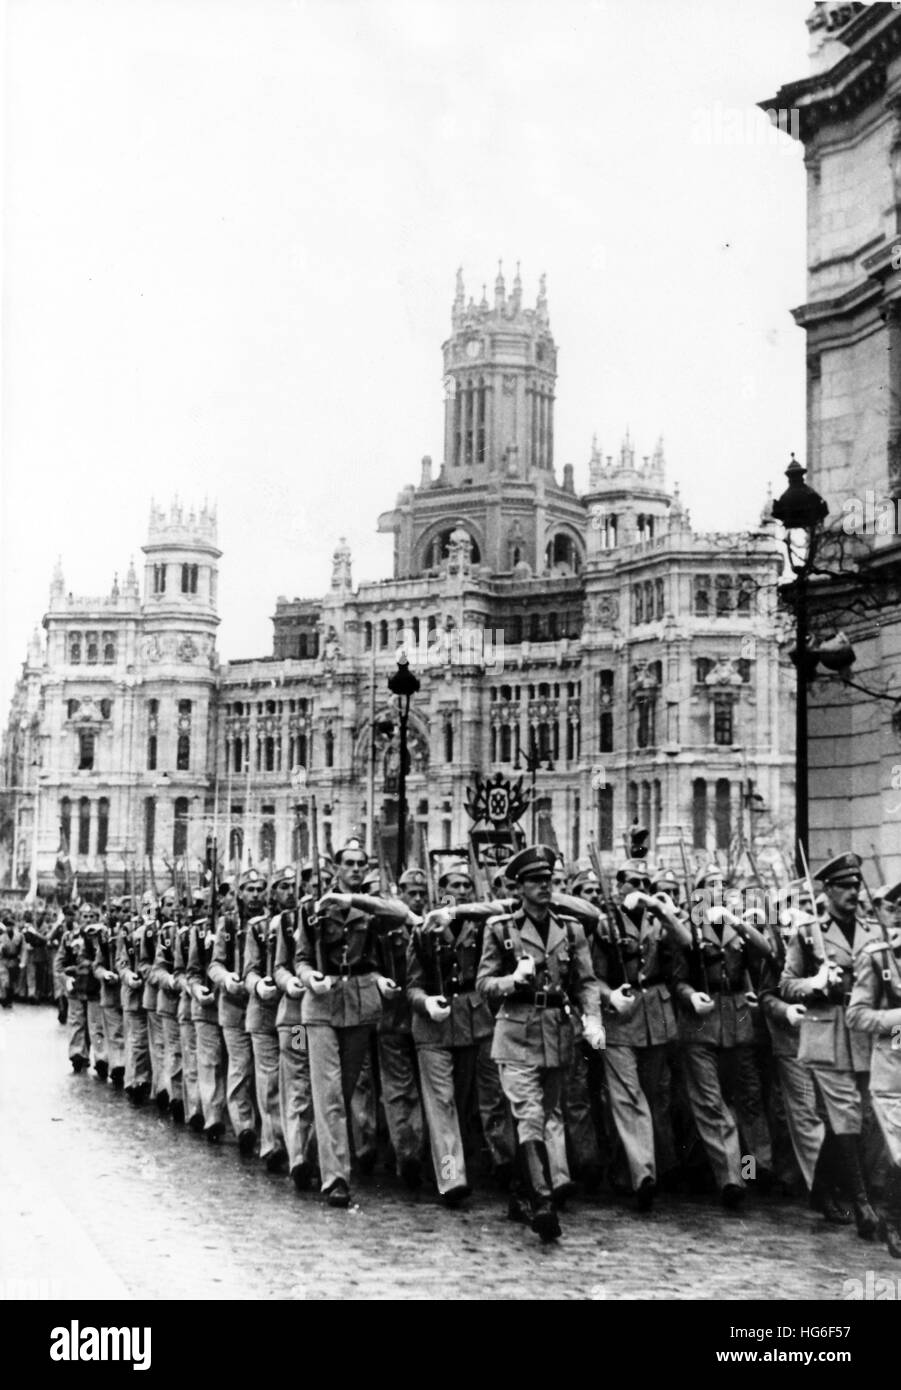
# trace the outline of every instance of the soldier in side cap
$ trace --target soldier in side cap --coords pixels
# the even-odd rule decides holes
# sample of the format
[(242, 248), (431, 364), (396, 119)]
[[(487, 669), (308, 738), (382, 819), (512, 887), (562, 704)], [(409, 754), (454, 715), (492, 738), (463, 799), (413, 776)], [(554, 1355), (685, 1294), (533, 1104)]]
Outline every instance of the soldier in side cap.
[(62, 968), (69, 981), (69, 1056), (74, 1072), (79, 1072), (88, 1066), (93, 1051), (96, 1074), (104, 1080), (107, 1075), (107, 1063), (100, 998), (100, 987), (93, 970), (97, 955), (97, 936), (99, 929), (99, 912), (91, 903), (83, 903), (78, 907), (76, 924), (64, 935), (62, 945)]
[[(853, 1218), (844, 1203), (850, 1202), (860, 1237), (870, 1240), (878, 1227), (861, 1167), (858, 1143), (863, 1123), (863, 1095), (870, 1064), (871, 1039), (867, 1031), (849, 1030), (846, 1015), (853, 985), (855, 959), (880, 936), (876, 927), (858, 914), (862, 878), (860, 857), (848, 851), (833, 858), (815, 874), (825, 893), (826, 909), (817, 931), (801, 925), (788, 947), (779, 991), (787, 1002), (803, 1004), (807, 1010), (801, 1022), (799, 1059), (810, 1068), (827, 1127), (814, 1178), (814, 1188), (825, 1192), (833, 1199), (824, 1208), (825, 1219), (842, 1223)], [(819, 937), (826, 957), (819, 959)]]
[(873, 894), (874, 905), (883, 931), (883, 938), (869, 943), (856, 959), (853, 989), (847, 1012), (847, 1022), (850, 1029), (870, 1036), (872, 1043), (870, 1082), (870, 1099), (891, 1162), (882, 1202), (879, 1236), (885, 1242), (892, 1257), (901, 1260), (901, 1052), (897, 1045), (901, 1029), (901, 882), (881, 886)]
[(141, 922), (139, 914), (130, 902), (125, 909), (119, 929), (116, 946), (116, 968), (120, 981), (120, 1000), (122, 1008), (125, 1046), (125, 1066), (124, 1087), (130, 1102), (140, 1108), (150, 1096), (152, 1088), (152, 1072), (147, 1015), (143, 1003), (144, 983), (138, 969)]
[(266, 894), (266, 878), (257, 870), (252, 868), (245, 871), (238, 880), (236, 909), (224, 912), (219, 922), (209, 970), (209, 978), (218, 990), (219, 1021), (228, 1057), (226, 1084), (226, 1099), (229, 1116), (242, 1156), (252, 1156), (256, 1145), (253, 1050), (247, 1026), (248, 991), (244, 981), (247, 929), (248, 921), (258, 916)]
[(192, 909), (183, 913), (177, 922), (172, 941), (172, 981), (177, 993), (176, 1025), (178, 1029), (181, 1055), (184, 1115), (190, 1129), (196, 1133), (202, 1133), (205, 1124), (199, 1085), (196, 1026), (192, 1013), (194, 1003), (188, 972), (193, 923), (204, 915), (205, 900), (203, 894), (194, 893)]
[(156, 991), (156, 1015), (159, 1022), (162, 1039), (163, 1076), (162, 1090), (168, 1097), (168, 1111), (175, 1123), (180, 1124), (185, 1120), (182, 1047), (178, 1013), (181, 990), (175, 977), (174, 949), (177, 932), (177, 919), (182, 910), (174, 893), (161, 899), (160, 919), (157, 929), (153, 963), (148, 981)]
[(7, 1009), (13, 1008), (14, 990), (14, 981), (23, 945), (22, 933), (12, 916), (4, 914), (4, 920), (0, 926), (0, 1005)]
[(146, 1017), (152, 1079), (150, 1092), (162, 1114), (168, 1109), (170, 1097), (166, 1088), (165, 1047), (162, 1019), (158, 1013), (158, 988), (151, 976), (154, 964), (160, 920), (170, 920), (175, 911), (176, 895), (175, 888), (170, 886), (162, 894), (156, 908), (145, 901), (135, 931), (137, 954), (137, 972), (143, 981), (142, 1004)]
[(387, 918), (407, 918), (409, 910), (402, 904), (360, 894), (369, 859), (359, 840), (349, 841), (336, 855), (336, 884), (303, 917), (294, 967), (304, 989), (301, 1010), (309, 1056), (322, 1191), (330, 1206), (345, 1208), (350, 1205), (350, 1146), (347, 1109), (369, 1049), (371, 1034), (381, 1015), (382, 997), (395, 997), (400, 987), (380, 969), (377, 940)]
[[(284, 1170), (288, 1162), (288, 1153), (282, 1125), (279, 1088), (279, 1044), (277, 1022), (280, 992), (275, 979), (277, 924), (274, 917), (262, 913), (247, 920), (243, 980), (249, 996), (245, 1025), (250, 1036), (253, 1056), (256, 1097), (261, 1119), (260, 1156), (265, 1162), (268, 1171), (276, 1173)], [(293, 866), (289, 865), (275, 872), (270, 889), (279, 901), (287, 905), (292, 901), (295, 875)]]
[(303, 865), (300, 882), (291, 884), (285, 878), (276, 886), (273, 923), (276, 934), (275, 959), (275, 981), (281, 993), (276, 1019), (279, 1047), (279, 1096), (282, 1130), (288, 1155), (289, 1174), (297, 1192), (310, 1190), (315, 1180), (317, 1164), (313, 1101), (306, 1030), (302, 1020), (303, 986), (296, 972), (295, 964), (300, 938), (300, 923), (303, 915), (310, 911), (314, 901), (308, 890), (313, 865), (309, 863), (309, 879)]
[(191, 998), (190, 1010), (196, 1041), (198, 1091), (203, 1121), (203, 1133), (209, 1143), (219, 1143), (226, 1130), (226, 1077), (228, 1061), (219, 1017), (217, 995), (209, 974), (216, 940), (219, 903), (233, 912), (236, 906), (233, 881), (223, 880), (215, 897), (211, 898), (213, 918), (203, 915), (195, 918), (189, 932), (186, 977)]
[(583, 930), (577, 922), (551, 911), (551, 885), (555, 856), (547, 846), (533, 845), (512, 856), (507, 871), (518, 883), (523, 906), (517, 912), (488, 920), (476, 985), (489, 1003), (499, 1005), (492, 1050), (516, 1125), (523, 1176), (532, 1202), (532, 1227), (543, 1241), (557, 1239), (561, 1229), (553, 1205), (546, 1136), (548, 1118), (553, 1117), (562, 1125), (561, 1099), (566, 1069), (571, 1060), (575, 1037), (569, 1015), (574, 1007), (584, 1015), (584, 1036), (591, 1047), (603, 1048), (605, 1037), (600, 1015), (600, 992)]
[(116, 963), (119, 922), (122, 907), (115, 900), (106, 910), (99, 935), (93, 973), (100, 984), (100, 1003), (106, 1040), (110, 1079), (115, 1089), (121, 1089), (124, 1083), (125, 1067), (125, 1047), (123, 1014), (121, 1002), (121, 985)]

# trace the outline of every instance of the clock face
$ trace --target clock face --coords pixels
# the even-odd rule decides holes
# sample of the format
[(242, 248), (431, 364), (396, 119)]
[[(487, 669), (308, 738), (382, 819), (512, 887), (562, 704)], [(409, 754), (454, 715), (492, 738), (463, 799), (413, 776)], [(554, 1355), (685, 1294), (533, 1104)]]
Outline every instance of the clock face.
[(477, 358), (481, 352), (481, 344), (478, 340), (472, 339), (466, 345), (466, 355), (471, 359)]

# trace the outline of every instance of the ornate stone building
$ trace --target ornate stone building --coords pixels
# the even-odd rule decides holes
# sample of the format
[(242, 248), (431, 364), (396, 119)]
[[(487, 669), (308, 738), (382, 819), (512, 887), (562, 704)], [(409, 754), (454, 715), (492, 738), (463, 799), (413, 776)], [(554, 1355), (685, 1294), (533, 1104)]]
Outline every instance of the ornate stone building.
[(386, 685), (402, 645), (421, 684), (410, 712), (408, 791), (411, 841), (419, 824), (435, 849), (466, 842), (465, 796), (475, 774), (498, 771), (534, 786), (535, 829), (577, 860), (593, 836), (608, 857), (621, 853), (623, 833), (636, 821), (649, 828), (652, 854), (675, 863), (680, 830), (694, 846), (734, 856), (749, 839), (765, 852), (790, 822), (791, 724), (784, 709), (782, 631), (774, 612), (780, 561), (771, 521), (746, 534), (697, 534), (677, 493), (667, 489), (662, 444), (642, 458), (628, 437), (612, 456), (592, 446), (586, 493), (577, 494), (571, 464), (558, 477), (554, 461), (555, 352), (543, 279), (534, 307), (525, 307), (518, 271), (509, 295), (499, 270), (492, 303), (467, 301), (460, 274), (445, 346), (445, 460), (436, 471), (425, 457), (418, 486), (405, 487), (378, 527), (394, 536), (394, 575), (353, 587), (349, 548), (340, 540), (325, 597), (275, 601), (273, 655), (219, 666), (215, 654), (215, 520), (152, 512), (142, 601), (133, 576), (104, 601), (65, 599), (60, 578), (52, 589), (45, 650), (33, 645), (17, 694), (6, 742), (6, 783), (40, 785), (38, 866), (47, 879), (63, 835), (84, 872), (99, 872), (98, 854), (153, 856), (157, 871), (185, 850), (196, 867), (215, 824), (219, 843), (257, 863), (309, 854), (313, 799), (320, 845), (329, 849), (354, 830), (370, 836), (376, 823), (390, 863), (397, 833), (398, 711)]
[(811, 856), (816, 860), (850, 846), (865, 856), (875, 847), (885, 877), (901, 875), (899, 768), (901, 764), (901, 564), (898, 500), (901, 495), (901, 13), (895, 5), (820, 4), (809, 15), (811, 73), (785, 86), (762, 106), (798, 112), (792, 126), (805, 146), (808, 207), (808, 286), (806, 302), (792, 312), (807, 342), (807, 481), (826, 498), (831, 514), (812, 593), (814, 625), (822, 637), (844, 630), (856, 652), (852, 686), (835, 679), (814, 681), (809, 695)]

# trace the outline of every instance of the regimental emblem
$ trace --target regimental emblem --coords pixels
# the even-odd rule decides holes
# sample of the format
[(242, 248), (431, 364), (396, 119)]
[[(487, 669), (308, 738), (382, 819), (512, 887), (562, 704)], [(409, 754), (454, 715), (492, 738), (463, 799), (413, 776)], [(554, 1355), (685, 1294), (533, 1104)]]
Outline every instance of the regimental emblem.
[(467, 813), (475, 823), (488, 821), (497, 829), (511, 826), (521, 819), (528, 806), (528, 795), (521, 776), (515, 783), (496, 772), (491, 779), (476, 778), (474, 788), (467, 787), (464, 806)]

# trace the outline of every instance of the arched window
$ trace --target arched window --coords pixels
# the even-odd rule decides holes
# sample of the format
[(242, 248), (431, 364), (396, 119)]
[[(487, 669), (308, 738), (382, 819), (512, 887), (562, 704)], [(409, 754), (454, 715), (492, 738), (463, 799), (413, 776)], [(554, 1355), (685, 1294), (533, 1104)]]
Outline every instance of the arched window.
[(63, 797), (60, 802), (60, 833), (61, 847), (67, 852), (69, 851), (71, 838), (71, 816), (72, 812), (71, 801), (69, 797)]
[(244, 836), (242, 827), (232, 827), (230, 835), (229, 854), (229, 861), (231, 864), (240, 863), (243, 853), (243, 848)]
[(713, 726), (713, 740), (715, 744), (722, 746), (729, 746), (735, 743), (733, 721), (734, 705), (730, 699), (716, 699), (714, 703)]
[(198, 583), (198, 566), (195, 564), (183, 564), (181, 568), (181, 590), (183, 594), (196, 594)]
[(500, 762), (509, 764), (512, 760), (512, 731), (509, 725), (505, 724), (500, 727)]
[(732, 576), (721, 574), (716, 576), (716, 616), (728, 616), (732, 610)]
[(694, 612), (696, 616), (709, 616), (710, 610), (710, 576), (705, 574), (699, 574), (694, 577)]
[(109, 637), (105, 635), (103, 649), (103, 664), (114, 664), (116, 659), (116, 649), (115, 642)]
[(305, 767), (307, 764), (307, 741), (306, 734), (302, 731), (297, 733), (295, 743), (295, 766)]
[(82, 652), (81, 634), (73, 632), (69, 636), (69, 660), (70, 664), (81, 664)]
[(144, 853), (151, 856), (154, 854), (155, 839), (156, 803), (155, 797), (146, 797), (144, 803)]
[(90, 848), (91, 806), (89, 798), (83, 796), (79, 801), (79, 822), (78, 845), (78, 854), (85, 856), (89, 854)]
[(448, 763), (452, 762), (454, 757), (454, 735), (453, 722), (451, 718), (445, 718), (443, 729), (444, 749), (444, 761)]
[(87, 729), (81, 729), (78, 734), (79, 744), (79, 755), (78, 766), (79, 770), (93, 770), (95, 760), (95, 735), (93, 730)]
[(538, 755), (540, 759), (545, 760), (552, 757), (551, 726), (547, 721), (543, 721), (537, 725), (537, 745)]
[(108, 719), (111, 717), (112, 705), (112, 700), (108, 698), (103, 698), (100, 702), (101, 715), (103, 719)]
[(187, 797), (180, 797), (175, 800), (174, 807), (173, 840), (173, 854), (177, 856), (183, 855), (187, 852), (189, 804)]
[(99, 660), (99, 645), (96, 633), (89, 633), (87, 637), (86, 658), (87, 664), (97, 664)]
[(731, 837), (731, 789), (729, 779), (717, 779), (715, 793), (715, 819), (716, 845), (717, 849), (729, 850)]
[(274, 807), (264, 806), (263, 813), (266, 818), (262, 822), (260, 832), (260, 861), (275, 861), (276, 833), (274, 818)]
[(693, 780), (692, 819), (693, 847), (699, 849), (706, 849), (707, 843), (707, 783), (705, 779), (701, 778)]
[(364, 650), (369, 652), (372, 648), (373, 638), (373, 626), (371, 622), (366, 622), (364, 626)]
[(109, 810), (110, 804), (108, 798), (103, 797), (98, 800), (97, 840), (96, 851), (99, 856), (105, 855), (107, 851), (109, 824)]
[(633, 592), (634, 620), (637, 625), (644, 623), (644, 595), (642, 586), (639, 584), (634, 587)]
[(324, 741), (325, 767), (332, 768), (334, 764), (335, 735), (332, 729), (328, 728), (325, 732)]
[(664, 617), (664, 583), (662, 579), (655, 580), (655, 616), (659, 621)]
[(147, 770), (154, 771), (157, 769), (157, 737), (154, 733), (148, 736), (147, 747)]
[(234, 771), (240, 773), (243, 768), (243, 740), (241, 736), (236, 736), (233, 741), (233, 745)]
[(613, 801), (614, 790), (611, 785), (606, 784), (599, 788), (598, 797), (598, 844), (601, 851), (612, 851), (614, 847), (613, 834), (613, 814), (614, 810)]
[(264, 771), (271, 772), (275, 770), (275, 739), (271, 736), (267, 736), (264, 743)]
[(387, 620), (382, 619), (379, 625), (379, 645), (380, 649), (387, 649), (389, 638), (389, 630)]
[(186, 734), (179, 734), (177, 742), (176, 771), (188, 771), (190, 768), (190, 736)]

